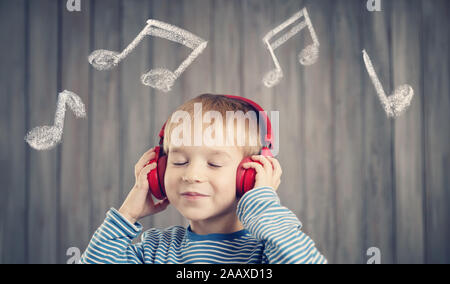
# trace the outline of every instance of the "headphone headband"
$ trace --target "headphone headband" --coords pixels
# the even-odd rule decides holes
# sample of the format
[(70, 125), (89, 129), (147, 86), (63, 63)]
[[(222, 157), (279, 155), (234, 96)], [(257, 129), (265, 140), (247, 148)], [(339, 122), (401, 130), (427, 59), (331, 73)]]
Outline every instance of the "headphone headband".
[[(237, 96), (229, 95), (222, 95), (228, 98), (243, 101), (249, 104), (258, 114), (261, 113), (265, 121), (266, 128), (267, 132), (265, 136), (264, 137), (264, 142), (266, 143), (264, 147), (271, 149), (273, 144), (273, 141), (272, 128), (270, 120), (263, 108), (255, 102), (249, 99)], [(164, 138), (164, 133), (165, 127), (168, 121), (163, 125), (163, 126), (159, 134), (160, 140), (160, 146), (164, 145), (163, 144)]]

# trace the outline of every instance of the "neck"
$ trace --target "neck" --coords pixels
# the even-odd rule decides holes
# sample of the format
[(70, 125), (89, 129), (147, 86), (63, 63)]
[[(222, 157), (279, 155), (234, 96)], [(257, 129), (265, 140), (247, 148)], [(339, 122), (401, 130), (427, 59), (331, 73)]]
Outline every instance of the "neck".
[(236, 232), (244, 229), (244, 227), (237, 217), (235, 209), (232, 209), (228, 214), (214, 217), (209, 219), (201, 220), (196, 221), (190, 220), (190, 224), (191, 230), (195, 233), (199, 235), (216, 234), (228, 234)]

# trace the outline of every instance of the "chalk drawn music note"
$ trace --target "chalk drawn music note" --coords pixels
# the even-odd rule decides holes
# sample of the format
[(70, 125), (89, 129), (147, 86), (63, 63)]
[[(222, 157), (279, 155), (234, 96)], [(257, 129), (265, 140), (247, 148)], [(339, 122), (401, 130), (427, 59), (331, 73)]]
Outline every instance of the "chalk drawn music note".
[(395, 89), (393, 95), (387, 96), (373, 66), (370, 58), (365, 50), (363, 50), (363, 58), (368, 72), (377, 92), (378, 96), (385, 111), (390, 118), (394, 118), (399, 116), (410, 106), (412, 99), (414, 95), (414, 91), (412, 87), (408, 84), (402, 85)]
[(26, 135), (25, 140), (31, 147), (37, 150), (49, 150), (55, 147), (61, 142), (62, 138), (66, 108), (66, 103), (78, 118), (83, 118), (86, 116), (85, 107), (80, 97), (72, 92), (66, 90), (60, 93), (58, 97), (57, 107), (53, 126), (47, 126), (37, 127), (32, 130)]
[[(281, 80), (283, 76), (283, 72), (278, 60), (274, 52), (275, 50), (287, 41), (306, 27), (307, 27), (313, 40), (313, 43), (307, 46), (299, 53), (298, 58), (300, 63), (305, 66), (310, 66), (317, 62), (319, 55), (319, 48), (320, 44), (306, 8), (304, 8), (295, 14), (290, 18), (270, 32), (263, 38), (263, 41), (269, 50), (276, 68), (272, 70), (265, 75), (263, 81), (266, 87), (270, 88), (278, 84)], [(302, 17), (304, 17), (304, 21), (301, 22), (293, 27), (287, 32), (271, 44), (270, 40)]]
[(153, 69), (146, 73), (141, 78), (143, 84), (160, 90), (164, 92), (170, 91), (174, 83), (177, 79), (186, 69), (203, 51), (207, 47), (207, 42), (199, 37), (185, 30), (169, 24), (156, 20), (148, 20), (147, 25), (133, 41), (120, 53), (107, 50), (96, 50), (89, 56), (88, 60), (93, 67), (99, 70), (108, 70), (115, 67), (131, 53), (146, 36), (153, 36), (169, 40), (183, 45), (193, 50), (193, 51), (178, 67), (175, 71), (164, 69)]

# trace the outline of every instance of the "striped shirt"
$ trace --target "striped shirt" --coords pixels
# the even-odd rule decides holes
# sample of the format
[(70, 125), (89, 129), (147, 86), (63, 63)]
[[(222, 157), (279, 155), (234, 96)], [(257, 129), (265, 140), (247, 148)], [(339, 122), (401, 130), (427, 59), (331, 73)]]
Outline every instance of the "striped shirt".
[(140, 243), (132, 244), (133, 239), (137, 237), (142, 230), (142, 225), (138, 223), (132, 224), (123, 217), (116, 209), (112, 208), (107, 212), (105, 221), (96, 231), (81, 258), (80, 263), (114, 263), (157, 264), (173, 263), (180, 264), (202, 263), (213, 264), (278, 264), (293, 263), (316, 264), (328, 263), (325, 257), (316, 249), (315, 244), (308, 236), (301, 231), (302, 224), (294, 214), (285, 207), (281, 206), (278, 196), (274, 190), (268, 187), (261, 187), (248, 192), (239, 201), (237, 209), (237, 216), (244, 226), (243, 230), (229, 234), (219, 234), (199, 235), (194, 233), (190, 227), (173, 226), (163, 230), (151, 229), (144, 232)]

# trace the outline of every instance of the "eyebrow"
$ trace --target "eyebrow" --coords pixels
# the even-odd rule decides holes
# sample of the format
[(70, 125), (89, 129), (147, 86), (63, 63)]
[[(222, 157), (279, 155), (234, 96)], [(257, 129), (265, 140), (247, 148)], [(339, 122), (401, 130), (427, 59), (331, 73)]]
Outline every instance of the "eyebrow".
[[(211, 156), (218, 155), (224, 155), (231, 159), (232, 159), (231, 155), (228, 153), (224, 151), (216, 150), (210, 150), (209, 153)], [(185, 152), (182, 148), (178, 147), (175, 147), (171, 149), (170, 148), (169, 153), (185, 153)]]

